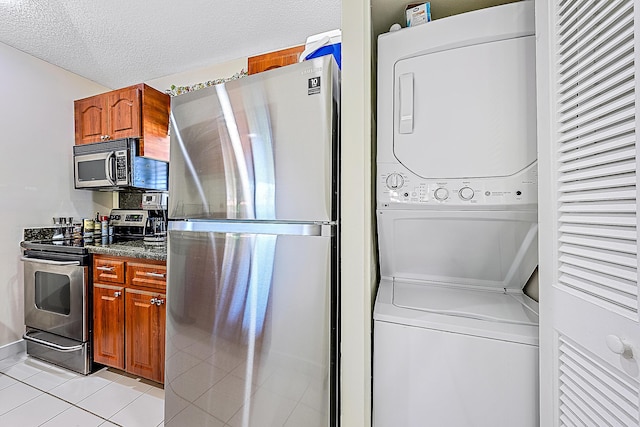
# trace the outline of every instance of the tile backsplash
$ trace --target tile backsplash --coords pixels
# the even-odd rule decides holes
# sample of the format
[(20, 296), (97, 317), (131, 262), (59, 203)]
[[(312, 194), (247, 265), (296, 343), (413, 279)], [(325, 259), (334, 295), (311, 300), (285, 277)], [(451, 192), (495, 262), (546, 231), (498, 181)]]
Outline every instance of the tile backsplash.
[(141, 209), (142, 203), (142, 194), (144, 193), (138, 192), (119, 192), (119, 205), (120, 209)]

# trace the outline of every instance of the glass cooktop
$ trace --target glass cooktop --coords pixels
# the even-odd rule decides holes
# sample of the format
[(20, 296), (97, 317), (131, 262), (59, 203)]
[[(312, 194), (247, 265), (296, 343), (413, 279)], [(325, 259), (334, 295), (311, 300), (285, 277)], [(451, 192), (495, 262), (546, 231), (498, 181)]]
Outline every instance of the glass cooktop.
[(86, 241), (82, 239), (49, 240), (25, 241), (21, 242), (21, 246), (26, 249), (35, 250), (54, 252), (69, 253), (84, 254), (88, 253), (87, 247), (100, 246), (132, 240), (133, 239), (129, 239), (111, 236), (106, 236), (98, 240)]

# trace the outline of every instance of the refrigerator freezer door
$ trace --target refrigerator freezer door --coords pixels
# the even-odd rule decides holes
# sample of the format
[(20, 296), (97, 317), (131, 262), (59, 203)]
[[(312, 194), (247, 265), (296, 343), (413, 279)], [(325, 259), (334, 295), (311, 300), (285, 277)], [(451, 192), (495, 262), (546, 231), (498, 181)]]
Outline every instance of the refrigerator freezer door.
[(210, 87), (172, 98), (171, 110), (171, 158), (169, 217), (175, 219), (232, 219), (333, 222), (336, 218), (336, 199), (337, 184), (335, 176), (338, 130), (338, 70), (333, 58), (327, 56)]
[(167, 332), (165, 391), (165, 426), (204, 425), (272, 426), (293, 425), (332, 426), (335, 381), (335, 365), (332, 330), (335, 325), (332, 312), (334, 265), (334, 237), (279, 234), (246, 232), (181, 231), (174, 228), (169, 231), (169, 248)]

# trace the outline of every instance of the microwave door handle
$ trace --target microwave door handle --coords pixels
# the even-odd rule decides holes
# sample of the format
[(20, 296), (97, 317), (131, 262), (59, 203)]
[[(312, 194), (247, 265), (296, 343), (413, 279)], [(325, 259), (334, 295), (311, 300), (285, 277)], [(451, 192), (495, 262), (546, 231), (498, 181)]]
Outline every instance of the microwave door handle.
[(113, 176), (114, 174), (114, 164), (115, 152), (110, 152), (107, 156), (105, 163), (105, 171), (107, 179), (111, 184), (111, 185), (115, 186), (117, 185), (115, 180)]

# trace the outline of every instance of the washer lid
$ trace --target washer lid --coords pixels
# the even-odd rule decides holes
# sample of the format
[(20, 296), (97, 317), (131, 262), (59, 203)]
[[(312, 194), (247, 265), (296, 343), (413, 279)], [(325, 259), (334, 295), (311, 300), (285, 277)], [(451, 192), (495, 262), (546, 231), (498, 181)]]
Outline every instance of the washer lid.
[(393, 291), (393, 305), (398, 307), (435, 313), (491, 321), (536, 326), (538, 325), (538, 315), (532, 308), (526, 305), (519, 295), (495, 291), (487, 291), (430, 284), (406, 282), (394, 282)]
[[(411, 281), (400, 281), (387, 278), (382, 278), (379, 285), (373, 313), (373, 317), (375, 321), (395, 324), (403, 326), (433, 330), (499, 340), (520, 344), (532, 345), (537, 346), (539, 342), (539, 329), (537, 324), (533, 323), (535, 317), (531, 317), (532, 324), (510, 323), (499, 321), (494, 321), (435, 312), (425, 311), (425, 305), (411, 303), (406, 305), (414, 305), (419, 307), (413, 308), (398, 307), (394, 302), (394, 287), (398, 286), (411, 288), (415, 291), (406, 297), (425, 298), (431, 298), (433, 288), (425, 283), (413, 288)], [(512, 294), (513, 300), (520, 301), (523, 306), (529, 307), (531, 312), (537, 314), (539, 304), (523, 294)], [(466, 297), (462, 296), (462, 300), (466, 301)], [(473, 310), (461, 310), (467, 312)], [(412, 284), (416, 286), (416, 282)]]

